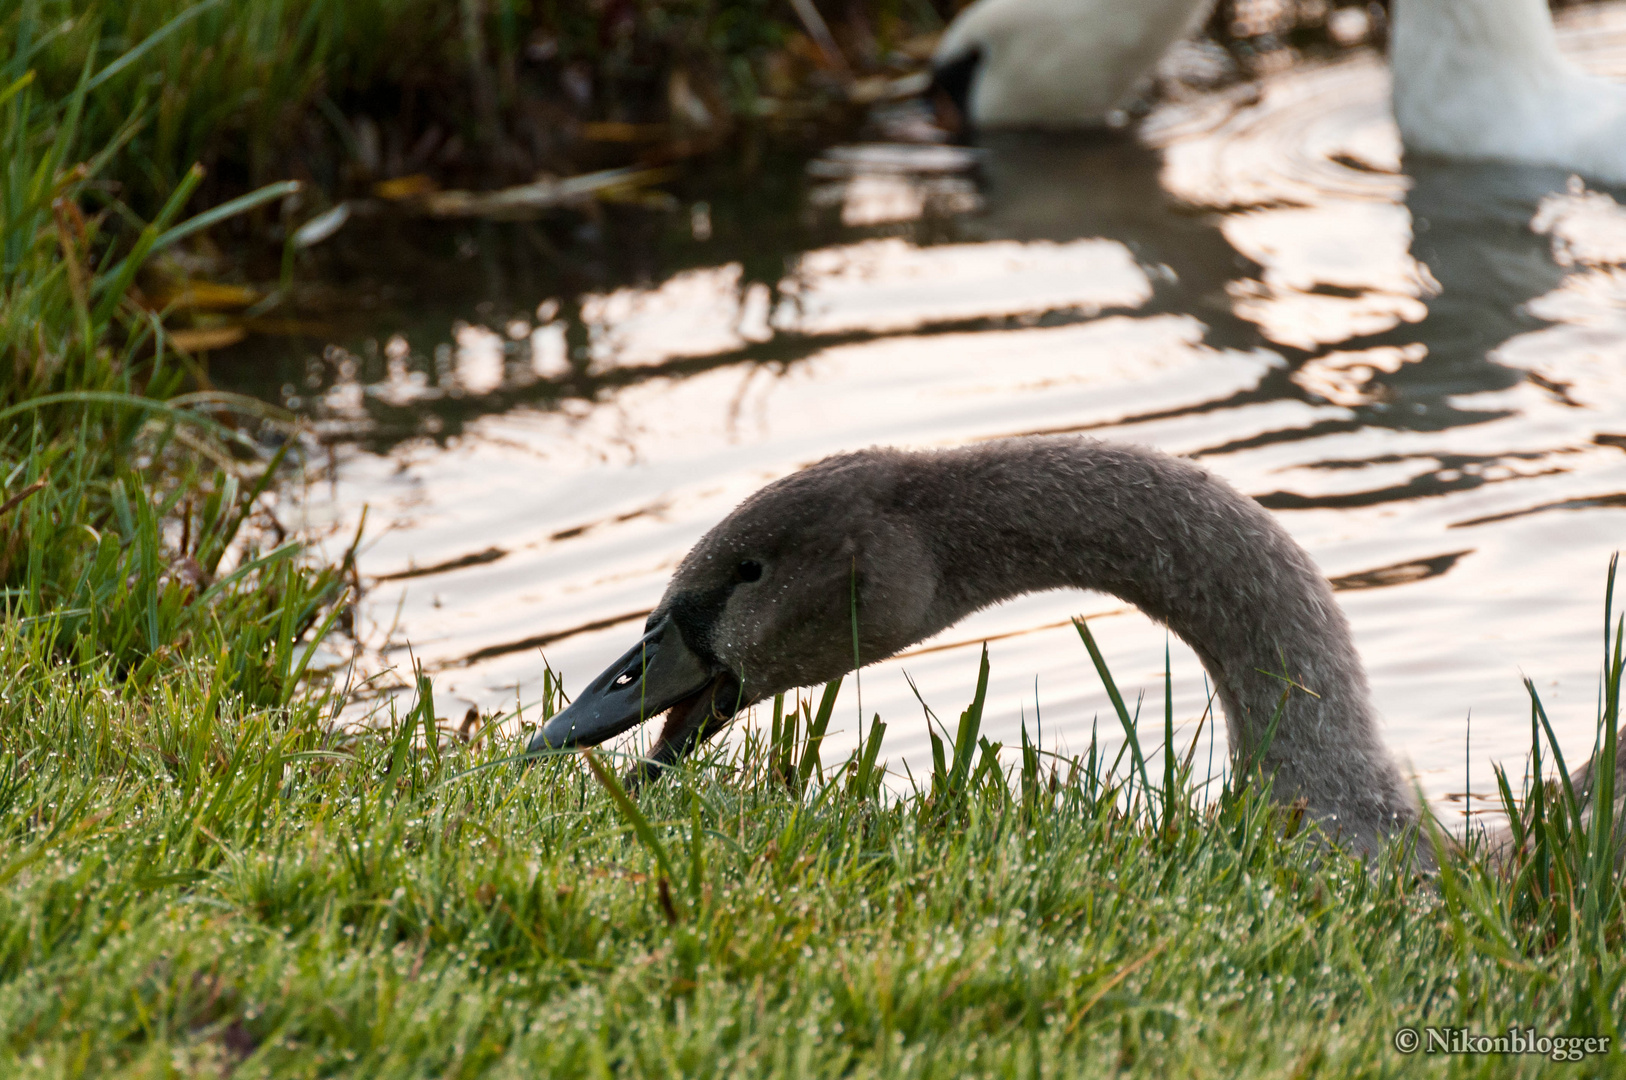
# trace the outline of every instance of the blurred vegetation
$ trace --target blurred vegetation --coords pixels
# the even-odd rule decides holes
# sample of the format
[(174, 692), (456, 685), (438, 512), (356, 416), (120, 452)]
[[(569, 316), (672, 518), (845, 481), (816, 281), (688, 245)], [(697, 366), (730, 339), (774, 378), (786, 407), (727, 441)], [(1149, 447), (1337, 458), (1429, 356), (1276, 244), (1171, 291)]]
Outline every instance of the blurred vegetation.
[[(795, 15), (783, 0), (602, 0), (586, 3), (549, 0), (303, 0), (230, 4), (220, 0), (23, 0), (0, 18), (0, 33), (15, 40), (10, 76), (32, 67), (46, 96), (66, 95), (87, 65), (105, 74), (87, 96), (83, 125), (91, 145), (108, 140), (134, 116), (143, 118), (116, 172), (130, 206), (151, 212), (196, 161), (207, 168), (206, 198), (285, 178), (315, 181), (331, 195), (348, 194), (374, 180), (427, 170), (485, 187), (529, 178), (537, 169), (569, 170), (594, 149), (579, 127), (594, 121), (631, 124), (666, 121), (675, 97), (685, 121), (705, 127), (754, 112), (765, 87), (791, 91), (823, 58), (798, 33)], [(884, 41), (913, 29), (901, 1), (874, 4), (871, 21)], [(122, 54), (131, 61), (119, 72), (105, 73), (105, 64)], [(937, 18), (925, 0), (914, 0), (913, 9)]]
[[(921, 69), (941, 28), (959, 6), (952, 0), (357, 0), (17, 0), (0, 19), (0, 34), (15, 42), (6, 76), (37, 71), (39, 92), (52, 99), (68, 95), (87, 66), (98, 74), (80, 118), (88, 145), (103, 145), (137, 121), (126, 151), (106, 174), (138, 213), (154, 214), (194, 162), (207, 170), (193, 205), (209, 205), (277, 179), (313, 182), (328, 200), (365, 193), (378, 181), (425, 173), (454, 186), (487, 188), (616, 163), (680, 154), (717, 142), (738, 121), (801, 125), (841, 117), (856, 83)], [(1324, 45), (1334, 5), (1324, 0), (1223, 0), (1209, 24), (1209, 35), (1249, 56), (1283, 47)], [(1374, 32), (1381, 30), (1382, 8), (1372, 5)]]

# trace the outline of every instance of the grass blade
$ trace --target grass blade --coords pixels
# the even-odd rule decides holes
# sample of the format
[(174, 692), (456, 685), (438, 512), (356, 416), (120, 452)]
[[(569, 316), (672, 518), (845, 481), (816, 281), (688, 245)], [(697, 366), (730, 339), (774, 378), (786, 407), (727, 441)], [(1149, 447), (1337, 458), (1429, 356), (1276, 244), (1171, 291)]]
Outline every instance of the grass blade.
[(1140, 747), (1135, 723), (1129, 712), (1112, 676), (1101, 651), (1083, 618), (1074, 618), (1073, 623), (1089, 654), (1123, 728), (1134, 765), (1139, 775), (1143, 791), (1151, 791), (1146, 768), (1145, 760)]
[[(608, 794), (622, 817), (632, 828), (637, 838), (656, 860), (662, 876), (667, 881), (675, 880), (675, 872), (666, 850), (649, 821), (630, 797), (612, 771), (606, 767), (595, 752), (589, 748), (581, 752), (589, 768)], [(681, 903), (673, 898), (673, 902), (678, 904), (681, 915)]]
[(797, 792), (804, 791), (820, 764), (819, 750), (826, 732), (842, 682), (839, 677), (826, 685), (817, 712), (808, 725), (806, 741), (797, 771)]

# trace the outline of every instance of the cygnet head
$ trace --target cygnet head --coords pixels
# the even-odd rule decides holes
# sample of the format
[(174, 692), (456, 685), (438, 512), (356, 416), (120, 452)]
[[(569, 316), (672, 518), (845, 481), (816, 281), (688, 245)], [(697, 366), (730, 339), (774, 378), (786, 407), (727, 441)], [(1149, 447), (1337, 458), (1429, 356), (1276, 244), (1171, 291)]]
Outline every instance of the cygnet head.
[(889, 655), (918, 639), (935, 590), (937, 573), (928, 548), (899, 503), (898, 455), (880, 450), (834, 457), (762, 489), (706, 534), (682, 562), (652, 619), (670, 615), (690, 647), (736, 675), (750, 700), (758, 700), (788, 688), (824, 682), (852, 669), (855, 645), (866, 661)]
[(645, 637), (548, 723), (531, 744), (531, 750), (597, 744), (666, 710), (687, 711), (710, 707), (719, 723), (743, 707), (785, 690), (828, 681), (862, 664), (888, 656), (939, 629), (930, 618), (940, 574), (929, 546), (907, 513), (903, 453), (879, 449), (832, 457), (759, 490), (708, 532), (683, 559), (658, 606), (647, 619)]

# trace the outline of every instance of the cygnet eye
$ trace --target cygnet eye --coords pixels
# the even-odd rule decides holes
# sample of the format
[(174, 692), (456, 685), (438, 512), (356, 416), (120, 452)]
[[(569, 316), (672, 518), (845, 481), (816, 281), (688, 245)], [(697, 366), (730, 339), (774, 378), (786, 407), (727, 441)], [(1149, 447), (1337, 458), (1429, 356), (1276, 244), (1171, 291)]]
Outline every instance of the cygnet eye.
[(736, 569), (738, 579), (742, 582), (753, 582), (761, 579), (763, 568), (760, 562), (751, 559), (741, 560)]

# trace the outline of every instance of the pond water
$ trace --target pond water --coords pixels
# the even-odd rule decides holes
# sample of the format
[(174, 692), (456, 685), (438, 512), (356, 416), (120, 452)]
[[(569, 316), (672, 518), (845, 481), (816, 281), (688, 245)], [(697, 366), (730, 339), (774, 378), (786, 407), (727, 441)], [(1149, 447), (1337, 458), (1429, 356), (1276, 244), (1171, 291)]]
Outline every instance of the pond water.
[[(509, 709), (539, 697), (546, 663), (573, 693), (630, 645), (686, 548), (751, 490), (834, 452), (876, 444), (942, 447), (1005, 435), (1074, 431), (1191, 456), (1270, 508), (1339, 586), (1394, 746), (1432, 798), (1460, 813), (1463, 788), (1492, 791), (1491, 760), (1519, 773), (1531, 738), (1525, 675), (1537, 686), (1572, 762), (1593, 744), (1606, 563), (1626, 537), (1626, 208), (1554, 170), (1401, 160), (1381, 58), (1361, 52), (1160, 108), (1132, 138), (995, 138), (974, 148), (878, 143), (834, 147), (811, 161), (762, 165), (634, 217), (648, 235), (623, 248), (599, 235), (600, 263), (584, 268), (546, 234), (495, 226), (463, 236), (459, 273), (440, 272), (415, 302), (376, 315), (370, 340), (339, 335), (325, 351), (268, 347), (219, 371), (223, 382), (284, 395), (311, 414), (331, 453), (301, 503), (306, 520), (338, 552), (368, 507), (360, 570), (370, 583), (355, 626), (366, 672), (423, 664), (444, 714)], [(1049, 748), (1082, 751), (1095, 725), (1111, 754), (1123, 735), (1069, 619), (1086, 614), (1130, 703), (1144, 694), (1142, 744), (1162, 743), (1164, 649), (1170, 648), (1182, 746), (1205, 708), (1204, 673), (1182, 643), (1109, 596), (1051, 592), (1001, 605), (862, 673), (862, 708), (889, 721), (884, 753), (895, 771), (930, 769), (927, 721), (905, 674), (948, 725), (970, 698), (984, 641), (993, 662), (985, 734), (1010, 746), (1024, 722)], [(1626, 6), (1588, 9), (1565, 25), (1566, 44), (1592, 68), (1626, 78)], [(839, 760), (856, 741), (860, 712), (849, 678), (824, 760)], [(1224, 731), (1208, 728), (1197, 761), (1224, 762)]]

